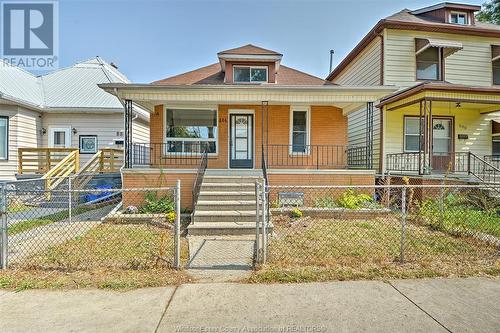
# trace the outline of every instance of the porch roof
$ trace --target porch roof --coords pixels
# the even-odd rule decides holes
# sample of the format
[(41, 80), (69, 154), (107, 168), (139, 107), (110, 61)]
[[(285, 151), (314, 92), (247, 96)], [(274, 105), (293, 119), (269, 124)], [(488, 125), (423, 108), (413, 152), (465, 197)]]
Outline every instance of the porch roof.
[(118, 97), (123, 100), (131, 100), (146, 107), (152, 112), (154, 105), (165, 103), (176, 105), (223, 104), (260, 104), (263, 100), (273, 104), (286, 104), (333, 105), (343, 109), (345, 115), (365, 106), (367, 102), (374, 102), (394, 92), (396, 88), (392, 86), (358, 87), (334, 86), (336, 85), (314, 86), (281, 85), (277, 86), (267, 85), (263, 86), (259, 85), (165, 85), (109, 83), (111, 84), (100, 84), (99, 87), (109, 93)]
[(398, 109), (416, 104), (422, 101), (434, 101), (443, 102), (466, 103), (474, 104), (474, 107), (484, 112), (492, 112), (500, 110), (500, 88), (492, 87), (479, 87), (446, 83), (430, 82), (424, 82), (414, 86), (397, 92), (382, 99), (376, 107), (380, 108), (384, 108), (389, 111)]

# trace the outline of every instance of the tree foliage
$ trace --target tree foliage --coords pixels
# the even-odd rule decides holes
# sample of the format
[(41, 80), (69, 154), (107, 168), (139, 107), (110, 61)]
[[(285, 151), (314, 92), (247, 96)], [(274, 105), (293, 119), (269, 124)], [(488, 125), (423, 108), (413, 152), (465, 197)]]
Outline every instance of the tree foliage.
[(482, 10), (478, 13), (476, 17), (479, 21), (492, 23), (496, 24), (500, 24), (500, 0), (491, 0), (483, 4), (483, 6)]

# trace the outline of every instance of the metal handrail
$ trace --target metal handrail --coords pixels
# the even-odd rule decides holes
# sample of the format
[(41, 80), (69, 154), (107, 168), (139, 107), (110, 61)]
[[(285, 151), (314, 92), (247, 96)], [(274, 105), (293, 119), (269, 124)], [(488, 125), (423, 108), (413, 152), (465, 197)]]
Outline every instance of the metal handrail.
[(469, 152), (469, 173), (477, 178), (483, 182), (488, 183), (500, 183), (500, 169), (492, 164), (486, 161), (473, 153)]
[(192, 211), (194, 215), (194, 213), (196, 204), (197, 204), (198, 199), (205, 172), (208, 164), (208, 147), (205, 147), (200, 162), (197, 172), (196, 180), (195, 181), (193, 185), (192, 192), (192, 196), (193, 200), (192, 205)]

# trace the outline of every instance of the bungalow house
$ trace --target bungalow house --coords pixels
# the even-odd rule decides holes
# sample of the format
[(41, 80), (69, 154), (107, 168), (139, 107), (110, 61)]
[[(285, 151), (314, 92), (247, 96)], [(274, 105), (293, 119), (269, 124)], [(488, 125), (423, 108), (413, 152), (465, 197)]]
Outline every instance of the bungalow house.
[[(126, 124), (130, 119), (129, 106), (136, 103), (149, 110), (151, 122), (150, 137), (146, 142), (133, 144), (126, 138), (130, 128), (125, 126), (125, 166), (122, 172), (124, 186), (129, 188), (146, 186), (171, 185), (179, 178), (182, 182), (182, 205), (195, 208), (193, 229), (199, 222), (227, 222), (226, 227), (238, 221), (254, 221), (247, 226), (253, 231), (255, 218), (255, 194), (254, 189), (255, 177), (264, 177), (271, 185), (295, 185), (374, 184), (375, 171), (371, 169), (370, 144), (348, 145), (347, 116), (394, 91), (387, 87), (343, 87), (281, 64), (283, 55), (278, 52), (251, 45), (218, 52), (216, 63), (148, 84), (111, 83), (99, 85), (106, 91), (125, 101)], [(210, 232), (210, 223), (201, 223), (198, 232)], [(293, 193), (299, 201), (304, 193)], [(214, 217), (213, 207), (219, 207)]]
[(378, 102), (371, 118), (372, 125), (366, 121), (366, 111), (362, 110), (348, 114), (349, 142), (353, 144), (363, 141), (367, 130), (372, 130), (374, 134), (374, 160), (380, 175), (392, 174), (410, 176), (415, 183), (439, 181), (445, 176), (470, 181), (500, 182), (500, 165), (494, 156), (500, 153), (500, 26), (476, 21), (475, 14), (481, 6), (451, 3), (442, 3), (436, 5), (415, 10), (405, 9), (378, 22), (375, 26), (327, 77), (329, 82), (343, 86), (374, 86), (387, 85), (396, 86), (398, 91), (383, 98)]
[[(78, 150), (80, 163), (83, 167), (100, 149), (123, 149), (123, 106), (119, 99), (104, 92), (96, 84), (114, 82), (126, 83), (130, 82), (116, 67), (98, 57), (41, 76), (37, 76), (5, 62), (0, 62), (0, 180), (13, 180), (17, 177), (38, 177), (46, 172), (71, 151)], [(149, 113), (135, 106), (133, 124), (134, 141), (145, 141), (149, 136)]]

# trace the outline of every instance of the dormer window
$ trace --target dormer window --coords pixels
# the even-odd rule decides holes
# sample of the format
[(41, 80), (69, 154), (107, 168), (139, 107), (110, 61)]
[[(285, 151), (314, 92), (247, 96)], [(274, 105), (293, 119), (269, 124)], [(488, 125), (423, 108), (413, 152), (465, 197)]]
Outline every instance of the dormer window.
[(268, 82), (268, 66), (233, 66), (233, 82), (238, 83), (264, 83)]
[(455, 24), (463, 25), (467, 25), (468, 23), (468, 14), (465, 12), (451, 12), (450, 15), (450, 23)]

